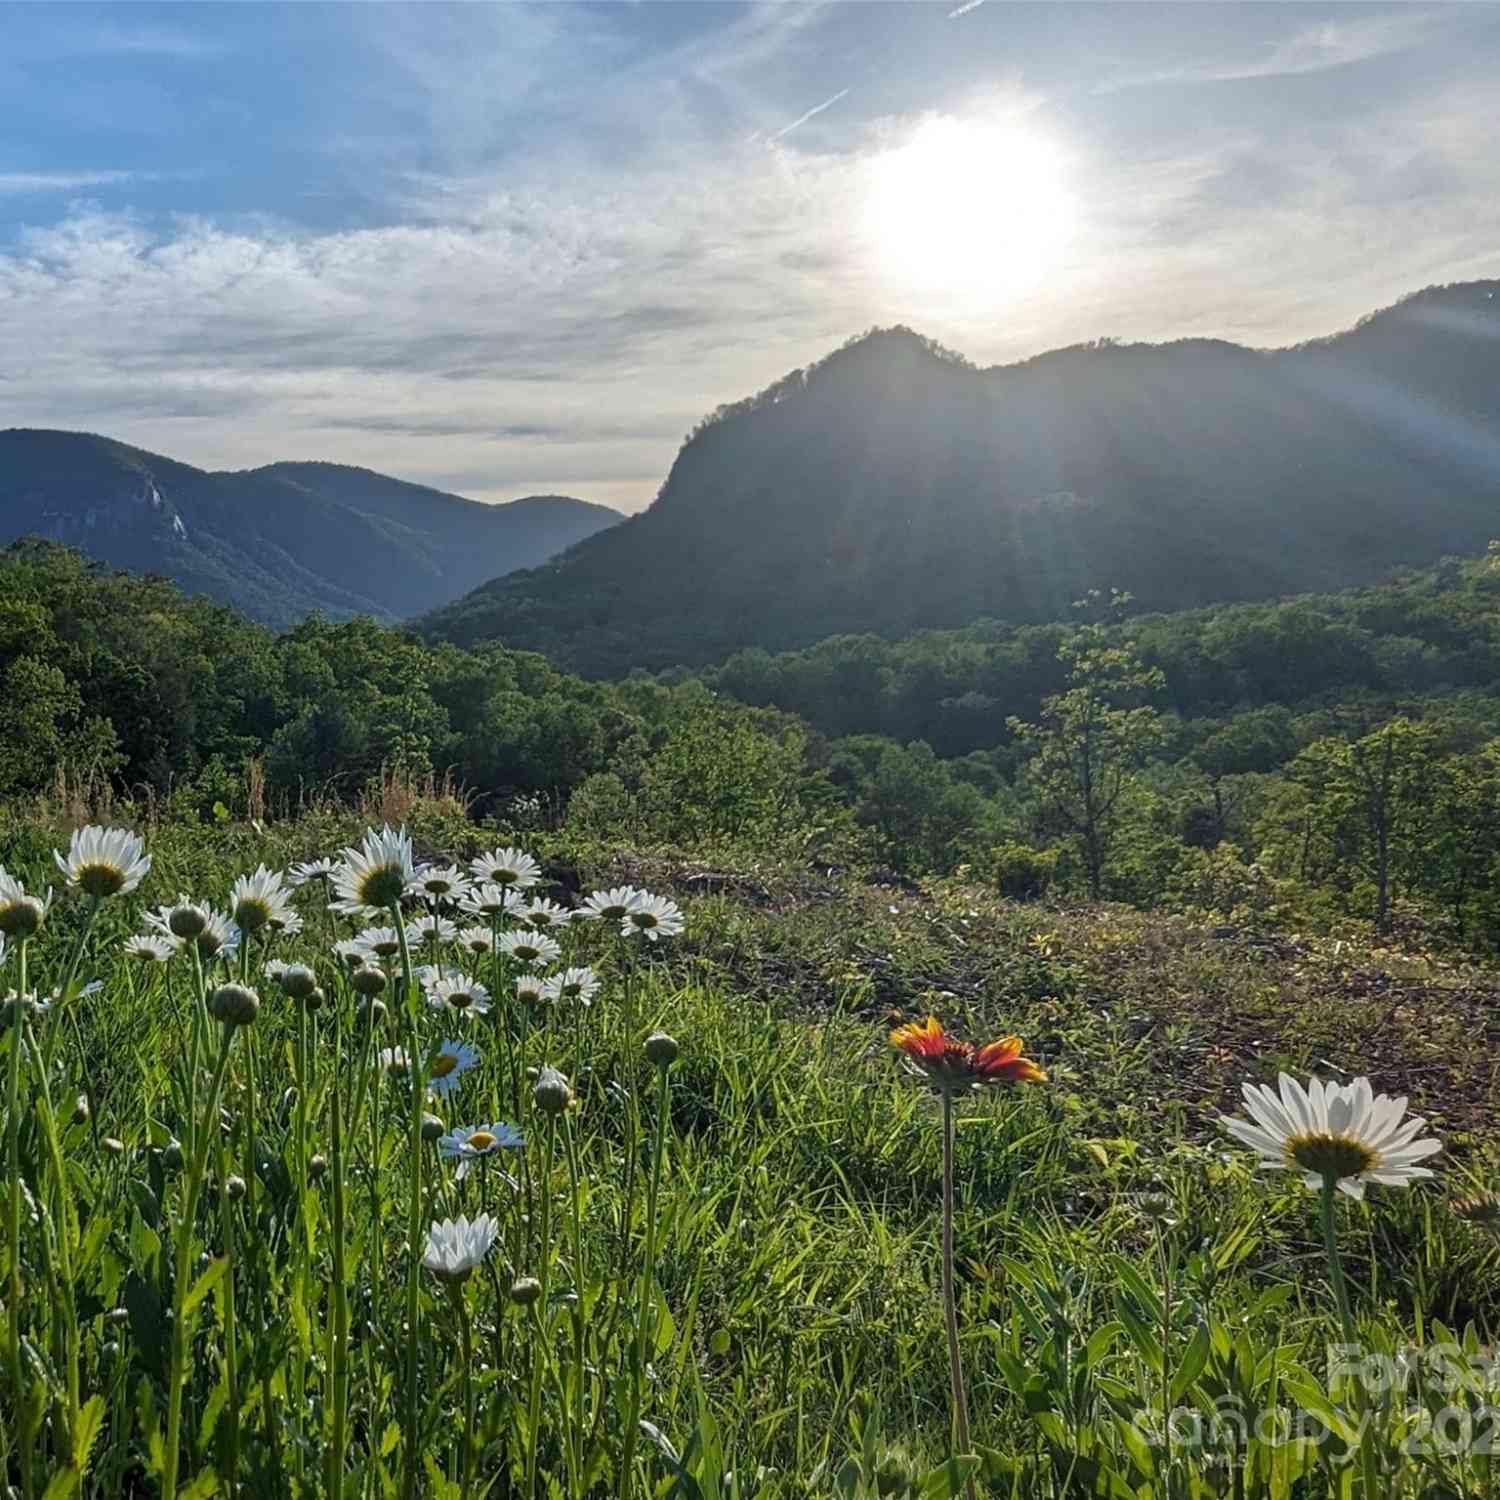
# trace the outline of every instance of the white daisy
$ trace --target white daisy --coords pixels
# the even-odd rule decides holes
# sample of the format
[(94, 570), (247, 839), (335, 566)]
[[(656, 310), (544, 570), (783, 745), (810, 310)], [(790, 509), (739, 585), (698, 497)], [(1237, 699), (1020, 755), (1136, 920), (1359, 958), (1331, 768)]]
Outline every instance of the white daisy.
[(416, 884), (418, 892), (431, 902), (455, 902), (468, 891), (471, 882), (455, 864), (425, 866), (417, 871)]
[(524, 903), (523, 895), (515, 888), (486, 882), (471, 888), (459, 902), (459, 909), (468, 915), (482, 917), (493, 921), (502, 919), (517, 911)]
[(590, 1005), (600, 986), (599, 978), (593, 969), (587, 966), (567, 969), (546, 981), (543, 990), (543, 998), (549, 1001), (561, 1001), (576, 1002), (586, 1007)]
[(463, 1075), (478, 1065), (480, 1058), (478, 1050), (468, 1044), (445, 1039), (429, 1068), (429, 1090), (435, 1095), (446, 1098), (456, 1089)]
[(442, 1280), (452, 1282), (463, 1281), (486, 1256), (500, 1233), (500, 1225), (490, 1214), (484, 1212), (471, 1221), (464, 1217), (432, 1223), (423, 1254), (423, 1265)]
[(169, 937), (153, 934), (131, 936), (124, 945), (123, 951), (126, 956), (145, 962), (164, 963), (174, 956), (177, 950), (177, 942)]
[(415, 875), (410, 837), (404, 828), (395, 831), (385, 824), (379, 831), (368, 829), (359, 849), (347, 848), (343, 851), (343, 861), (332, 877), (336, 896), (341, 901), (369, 907), (388, 908), (395, 906), (413, 883)]
[(1373, 1094), (1369, 1079), (1361, 1076), (1345, 1087), (1312, 1078), (1306, 1088), (1283, 1072), (1277, 1090), (1245, 1083), (1242, 1091), (1250, 1122), (1237, 1117), (1220, 1117), (1223, 1128), (1259, 1154), (1261, 1168), (1297, 1171), (1308, 1188), (1319, 1189), (1330, 1179), (1351, 1198), (1363, 1199), (1367, 1181), (1398, 1187), (1435, 1174), (1418, 1163), (1442, 1150), (1439, 1140), (1419, 1137), (1427, 1122), (1421, 1117), (1406, 1115), (1407, 1098)]
[(470, 868), (476, 881), (524, 890), (538, 883), (541, 877), (541, 868), (535, 859), (520, 849), (505, 847), (478, 856), (470, 862)]
[(138, 836), (126, 830), (89, 825), (73, 832), (67, 857), (56, 851), (53, 857), (69, 884), (96, 898), (128, 893), (136, 889), (151, 868), (151, 860)]
[(522, 929), (502, 934), (499, 941), (500, 951), (517, 962), (526, 965), (544, 965), (554, 962), (559, 958), (561, 950), (557, 941), (549, 936)]
[(405, 1074), (409, 1067), (408, 1056), (404, 1048), (397, 1047), (381, 1048), (378, 1054), (378, 1063), (381, 1070), (391, 1077), (399, 1077)]
[(592, 892), (576, 910), (575, 917), (585, 920), (617, 921), (623, 919), (639, 904), (645, 893), (630, 885)]
[(45, 898), (28, 895), (21, 883), (0, 867), (0, 934), (17, 938), (28, 938), (37, 932), (43, 924), (50, 905), (52, 893), (49, 889)]
[(228, 958), (238, 950), (241, 936), (239, 929), (232, 923), (226, 914), (207, 908), (204, 912), (205, 923), (194, 939), (202, 959), (208, 961), (218, 957)]
[(23, 1016), (31, 1015), (36, 1016), (44, 1015), (52, 1009), (55, 1002), (55, 996), (50, 999), (40, 999), (34, 991), (21, 997), (13, 987), (5, 995), (3, 1005), (0, 1005), (0, 1013), (7, 1029), (11, 1023), (9, 1009), (19, 1001)]
[(358, 938), (338, 940), (333, 946), (333, 952), (349, 969), (353, 970), (364, 966), (370, 958), (369, 951)]
[(572, 914), (557, 903), (549, 899), (541, 899), (533, 902), (522, 909), (517, 920), (538, 932), (556, 929), (567, 926)]
[(471, 1127), (458, 1127), (438, 1139), (439, 1156), (459, 1161), (454, 1180), (462, 1181), (476, 1160), (503, 1150), (521, 1149), (525, 1141), (524, 1131), (518, 1126), (505, 1121)]
[(523, 1003), (534, 1004), (542, 1002), (546, 997), (546, 982), (542, 976), (531, 973), (523, 973), (517, 977), (514, 987), (517, 996)]
[(383, 960), (389, 960), (399, 955), (401, 947), (400, 937), (395, 927), (366, 928), (357, 935), (356, 940), (368, 955)]
[(453, 941), (457, 934), (457, 925), (447, 918), (435, 915), (421, 915), (407, 925), (409, 938), (417, 943), (436, 941), (445, 943)]
[(471, 926), (461, 929), (457, 934), (457, 942), (476, 957), (492, 953), (494, 945), (493, 935), (487, 927)]
[(272, 917), (269, 924), (270, 929), (279, 936), (290, 937), (301, 935), (304, 930), (304, 923), (302, 917), (294, 911), (289, 909)]
[(324, 857), (308, 861), (292, 864), (287, 873), (287, 882), (295, 888), (317, 881), (326, 882), (330, 880), (339, 866), (333, 858)]
[(389, 914), (386, 909), (353, 902), (330, 900), (326, 909), (333, 915), (355, 922), (371, 923)]
[(291, 915), (290, 894), (284, 887), (282, 873), (273, 871), (261, 864), (252, 874), (239, 876), (232, 888), (229, 905), (231, 918), (244, 934), (252, 934), (277, 920)]
[(437, 978), (424, 986), (429, 1004), (435, 1009), (448, 1009), (463, 1015), (486, 1015), (490, 1008), (490, 996), (485, 986), (453, 971), (445, 976)]
[(641, 893), (639, 901), (620, 921), (622, 935), (640, 934), (653, 943), (660, 938), (680, 935), (684, 929), (684, 919), (676, 903), (663, 896)]

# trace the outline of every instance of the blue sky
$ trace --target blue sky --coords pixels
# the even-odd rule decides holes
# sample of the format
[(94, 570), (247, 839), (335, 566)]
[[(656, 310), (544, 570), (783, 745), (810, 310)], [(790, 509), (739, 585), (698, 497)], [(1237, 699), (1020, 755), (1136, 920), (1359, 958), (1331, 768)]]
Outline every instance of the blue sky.
[(1329, 332), (1421, 285), (1500, 274), (1500, 154), (1493, 147), (1500, 6), (934, 4), (630, 3), (525, 5), (0, 5), (0, 424), (89, 428), (210, 467), (310, 456), (364, 464), (487, 499), (561, 490), (635, 510), (652, 499), (687, 428), (717, 403), (740, 398), (870, 326), (905, 321), (985, 364), (1088, 338), (1213, 335), (1272, 345)]

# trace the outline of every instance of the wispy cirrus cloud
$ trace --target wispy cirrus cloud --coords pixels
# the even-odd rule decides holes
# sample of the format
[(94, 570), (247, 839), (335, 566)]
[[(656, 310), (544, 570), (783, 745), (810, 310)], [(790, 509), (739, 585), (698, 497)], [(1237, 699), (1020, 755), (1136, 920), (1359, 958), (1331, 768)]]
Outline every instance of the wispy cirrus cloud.
[[(139, 172), (132, 170), (80, 170), (78, 171), (0, 172), (0, 196), (82, 192), (92, 188), (111, 187), (147, 181), (161, 181), (164, 174)], [(185, 174), (171, 174), (179, 178)]]
[(1431, 40), (1458, 19), (1448, 10), (1415, 10), (1393, 7), (1389, 14), (1325, 21), (1298, 29), (1290, 36), (1263, 45), (1254, 52), (1230, 57), (1206, 57), (1176, 67), (1129, 74), (1104, 85), (1105, 91), (1171, 83), (1233, 82), (1317, 73), (1398, 54)]

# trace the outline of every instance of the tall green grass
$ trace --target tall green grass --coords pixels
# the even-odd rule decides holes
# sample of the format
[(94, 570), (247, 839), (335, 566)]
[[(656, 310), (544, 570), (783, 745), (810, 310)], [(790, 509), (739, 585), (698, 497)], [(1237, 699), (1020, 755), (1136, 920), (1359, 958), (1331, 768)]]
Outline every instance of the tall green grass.
[[(950, 1455), (948, 1377), (937, 1269), (941, 1151), (936, 1100), (896, 1067), (864, 982), (814, 1011), (792, 990), (748, 996), (730, 978), (758, 932), (728, 897), (695, 905), (685, 949), (633, 947), (594, 928), (569, 931), (571, 955), (599, 966), (605, 990), (587, 1011), (519, 1005), (502, 972), (491, 1016), (461, 1021), (408, 1005), (396, 979), (373, 1027), (327, 944), (352, 930), (307, 896), (301, 937), (254, 945), (243, 971), (262, 999), (255, 1021), (226, 1031), (200, 1008), (220, 974), (126, 963), (119, 950), (144, 904), (184, 891), (221, 903), (235, 874), (261, 860), (324, 851), (337, 829), (163, 833), (147, 889), (105, 905), (82, 947), (77, 978), (104, 987), (8, 1021), (0, 1054), (17, 1087), (3, 1123), (19, 1164), (19, 1231), (0, 1251), (17, 1358), (0, 1387), (0, 1472), (27, 1498), (156, 1494), (266, 1496), (826, 1497), (946, 1497), (971, 1473), (985, 1496), (1336, 1497), (1368, 1492), (1349, 1427), (1359, 1410), (1328, 1349), (1342, 1340), (1329, 1298), (1313, 1198), (1283, 1181), (1253, 1178), (1243, 1154), (1175, 1109), (1150, 1110), (1153, 1040), (1061, 992), (1067, 957), (1004, 934), (986, 961), (1015, 980), (983, 1006), (1036, 1024), (1057, 1082), (963, 1104), (956, 1133), (958, 1310), (974, 1437), (971, 1455)], [(1358, 1338), (1372, 1366), (1397, 1371), (1368, 1419), (1382, 1497), (1490, 1494), (1488, 1361), (1495, 1253), (1430, 1187), (1339, 1209)], [(412, 1226), (484, 1210), (499, 1218), (502, 1236), (477, 1273), (455, 1288), (420, 1274), (412, 1302)], [(412, 1123), (414, 1101), (452, 1126), (520, 1117), (528, 1145), (482, 1162), (461, 1182)], [(449, 1100), (426, 1099), (376, 1066), (378, 1048), (403, 1047), (424, 1060), (446, 1036), (474, 1043), (483, 1057)], [(84, 934), (84, 902), (67, 895), (27, 951), (28, 984), (46, 994)], [(327, 1001), (309, 1012), (258, 975), (268, 956), (312, 964)], [(539, 1113), (518, 1068), (556, 1067), (577, 1095), (564, 1116)], [(12, 834), (8, 868), (44, 884), (45, 836)], [(658, 1028), (680, 1046), (670, 1070), (653, 1065), (642, 1044)], [(180, 1422), (170, 1442), (170, 1393), (181, 1370)], [(20, 954), (12, 946), (0, 979), (16, 986)], [(424, 1153), (414, 1206), (412, 1150)]]

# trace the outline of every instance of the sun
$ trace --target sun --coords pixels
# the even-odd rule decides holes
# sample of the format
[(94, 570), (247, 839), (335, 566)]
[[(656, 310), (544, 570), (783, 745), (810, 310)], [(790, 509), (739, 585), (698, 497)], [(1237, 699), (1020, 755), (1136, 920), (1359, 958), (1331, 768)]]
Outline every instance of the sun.
[(929, 117), (905, 140), (871, 159), (862, 225), (875, 262), (892, 289), (919, 296), (934, 306), (973, 311), (1005, 302), (1039, 284), (1053, 268), (1074, 227), (1075, 211), (1063, 154), (1047, 137), (1016, 124), (969, 122), (946, 116)]

